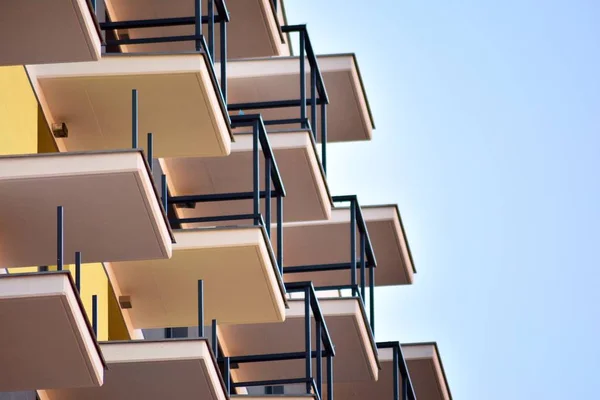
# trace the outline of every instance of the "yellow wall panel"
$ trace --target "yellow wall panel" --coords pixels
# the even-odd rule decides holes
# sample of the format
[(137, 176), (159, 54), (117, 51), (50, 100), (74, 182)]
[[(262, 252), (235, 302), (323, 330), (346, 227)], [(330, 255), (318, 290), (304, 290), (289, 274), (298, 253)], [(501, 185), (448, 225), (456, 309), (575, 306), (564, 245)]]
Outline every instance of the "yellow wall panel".
[(37, 153), (38, 103), (23, 66), (10, 66), (8, 67), (0, 67), (0, 155)]

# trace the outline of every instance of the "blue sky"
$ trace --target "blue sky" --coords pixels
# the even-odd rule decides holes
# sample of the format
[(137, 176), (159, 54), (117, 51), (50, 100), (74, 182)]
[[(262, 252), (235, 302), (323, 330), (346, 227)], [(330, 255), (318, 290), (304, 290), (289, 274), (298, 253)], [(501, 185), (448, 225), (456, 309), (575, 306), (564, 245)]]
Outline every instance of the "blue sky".
[(380, 289), (377, 294), (377, 340), (438, 341), (454, 398), (460, 400), (599, 398), (600, 338), (600, 266), (598, 262), (600, 215), (599, 153), (600, 149), (600, 5), (597, 1), (507, 0), (502, 1), (352, 0), (286, 0), (289, 23), (307, 23), (313, 44), (318, 53), (356, 52), (377, 127), (372, 142), (330, 145), (329, 182), (334, 194), (357, 193), (364, 204), (399, 203), (418, 270), (414, 286)]

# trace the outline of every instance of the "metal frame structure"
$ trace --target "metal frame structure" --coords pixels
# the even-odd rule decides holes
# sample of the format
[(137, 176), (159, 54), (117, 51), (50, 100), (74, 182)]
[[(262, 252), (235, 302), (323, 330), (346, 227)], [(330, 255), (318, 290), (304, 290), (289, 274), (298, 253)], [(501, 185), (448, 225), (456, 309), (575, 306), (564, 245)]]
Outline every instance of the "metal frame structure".
[[(195, 45), (195, 50), (204, 54), (208, 57), (210, 67), (209, 71), (214, 82), (218, 82), (214, 69), (215, 51), (215, 27), (217, 23), (220, 31), (220, 65), (221, 71), (220, 94), (223, 105), (227, 104), (227, 23), (231, 20), (225, 0), (207, 0), (208, 8), (208, 15), (202, 15), (202, 0), (189, 0), (194, 2), (195, 12), (193, 16), (185, 17), (163, 18), (139, 20), (100, 22), (100, 29), (105, 32), (114, 32), (115, 39), (104, 39), (104, 43), (106, 50), (123, 45), (155, 44), (160, 43), (193, 41)], [(187, 35), (139, 38), (135, 39), (127, 38), (118, 38), (117, 30), (124, 29), (138, 29), (162, 27), (173, 27), (175, 26), (194, 26), (196, 32), (192, 35)], [(104, 1), (100, 1), (100, 7), (93, 5), (100, 21), (105, 21), (105, 8)], [(208, 26), (208, 38), (206, 39), (202, 31), (204, 23)]]
[[(391, 348), (393, 351), (393, 400), (416, 400), (416, 396), (405, 359), (399, 342), (377, 342), (377, 349)], [(400, 385), (400, 379), (402, 379), (402, 385)], [(400, 398), (400, 392), (402, 393)]]
[[(176, 196), (168, 197), (168, 204), (179, 205), (187, 205), (195, 203), (242, 200), (252, 200), (253, 212), (249, 214), (226, 215), (188, 218), (174, 218), (169, 221), (173, 224), (196, 223), (244, 220), (252, 220), (255, 226), (263, 226), (269, 238), (271, 237), (271, 221), (272, 217), (271, 202), (274, 197), (277, 205), (276, 214), (277, 224), (276, 233), (278, 241), (277, 261), (279, 273), (282, 274), (283, 258), (283, 199), (286, 195), (285, 189), (265, 127), (264, 123), (260, 114), (244, 115), (231, 116), (231, 123), (233, 128), (244, 127), (252, 127), (253, 143), (253, 165), (252, 170), (253, 192), (246, 192)], [(265, 169), (265, 191), (260, 191), (260, 168), (259, 157), (261, 150), (264, 157)], [(265, 200), (265, 212), (264, 219), (261, 212), (261, 198)]]
[[(286, 25), (281, 27), (282, 32), (288, 34), (299, 33), (299, 58), (300, 67), (299, 80), (299, 99), (295, 99), (259, 102), (228, 104), (228, 111), (240, 111), (296, 107), (300, 107), (300, 117), (289, 119), (265, 120), (265, 125), (300, 125), (301, 129), (310, 129), (316, 143), (320, 132), (321, 146), (321, 163), (326, 173), (327, 115), (327, 105), (329, 101), (323, 78), (308, 33), (306, 25)], [(307, 98), (306, 67), (307, 60), (310, 68), (310, 92)], [(318, 130), (317, 115), (317, 105), (321, 106), (321, 126)], [(274, 6), (277, 10), (277, 0), (273, 0)], [(309, 105), (311, 113), (309, 118), (308, 113)]]
[[(375, 271), (377, 264), (371, 241), (369, 235), (366, 223), (363, 217), (362, 211), (356, 195), (348, 195), (346, 196), (332, 196), (333, 203), (350, 203), (350, 212), (351, 216), (350, 227), (350, 261), (345, 263), (292, 266), (283, 268), (283, 274), (345, 270), (350, 270), (350, 279), (351, 283), (348, 285), (339, 285), (315, 287), (316, 291), (329, 290), (351, 290), (352, 297), (357, 297), (361, 300), (362, 304), (366, 307), (365, 299), (366, 295), (367, 268), (369, 272), (369, 319), (372, 332), (374, 336), (375, 329), (374, 322), (374, 293)], [(360, 247), (360, 257), (357, 257), (356, 241), (357, 237), (357, 228)], [(357, 274), (360, 270), (360, 284), (359, 286)]]
[[(306, 394), (315, 394), (319, 400), (333, 400), (333, 359), (335, 351), (315, 290), (311, 282), (295, 282), (285, 284), (287, 293), (304, 293), (305, 317), (305, 352), (295, 352), (238, 356), (232, 356), (221, 360), (229, 367), (231, 362), (237, 364), (263, 362), (274, 362), (288, 360), (305, 360), (305, 377), (295, 378), (237, 382), (232, 384), (233, 388), (242, 387), (249, 387), (298, 384), (306, 384)], [(312, 350), (311, 337), (311, 312), (315, 320), (316, 338), (316, 349)], [(323, 397), (322, 389), (323, 383), (323, 368), (322, 361), (326, 357), (326, 372), (327, 398)], [(316, 370), (313, 375), (312, 359), (316, 359)], [(224, 374), (229, 376), (229, 371)]]

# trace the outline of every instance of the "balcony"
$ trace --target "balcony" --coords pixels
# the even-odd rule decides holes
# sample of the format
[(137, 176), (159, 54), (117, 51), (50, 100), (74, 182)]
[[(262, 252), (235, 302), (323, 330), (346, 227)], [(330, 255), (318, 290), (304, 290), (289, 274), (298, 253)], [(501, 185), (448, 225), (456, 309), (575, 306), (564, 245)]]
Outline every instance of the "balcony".
[[(312, 135), (308, 130), (293, 132), (269, 133), (267, 139), (277, 162), (277, 167), (286, 187), (285, 205), (283, 212), (283, 221), (300, 221), (329, 219), (331, 212), (331, 201), (325, 176), (321, 167)], [(190, 195), (210, 196), (219, 193), (241, 193), (250, 192), (252, 179), (253, 145), (253, 135), (236, 133), (231, 155), (225, 158), (170, 158), (164, 160), (165, 170), (169, 178), (172, 196), (187, 199)], [(179, 209), (182, 218), (197, 218), (208, 215), (238, 215), (251, 208), (250, 199), (213, 202), (200, 202), (191, 207), (183, 207)], [(259, 170), (268, 173), (264, 161), (261, 157)], [(261, 173), (260, 187), (265, 188), (265, 180)], [(266, 214), (266, 201), (261, 208), (261, 213)], [(272, 199), (271, 209), (276, 209), (276, 200)]]
[(0, 275), (0, 314), (2, 318), (2, 339), (0, 343), (0, 351), (5, 367), (0, 375), (0, 392), (24, 391), (46, 388), (89, 387), (97, 387), (103, 384), (105, 367), (101, 352), (98, 346), (73, 282), (68, 273), (64, 272), (51, 273), (14, 274)]
[[(226, 38), (228, 58), (266, 57), (290, 54), (286, 36), (280, 29), (284, 18), (281, 5), (276, 8), (271, 0), (205, 0), (201, 1), (177, 0), (166, 2), (159, 0), (150, 0), (143, 3), (133, 0), (105, 0), (106, 7), (110, 21), (145, 21), (152, 20), (158, 16), (171, 23), (160, 26), (141, 27), (132, 24), (116, 31), (117, 35), (134, 41), (149, 37), (161, 38), (190, 36), (195, 34), (194, 27), (185, 22), (195, 14), (196, 7), (201, 8), (206, 20), (213, 19), (219, 26), (211, 32), (208, 26), (202, 30), (209, 41), (221, 42), (221, 37)], [(138, 46), (123, 46), (123, 52), (162, 52), (166, 53), (191, 51), (195, 48), (191, 42), (158, 41), (151, 44), (142, 44)], [(230, 19), (225, 32), (222, 21), (229, 18), (230, 14), (238, 17)], [(218, 49), (213, 55), (214, 59), (220, 58), (220, 52)]]
[(84, 263), (156, 259), (170, 258), (172, 239), (167, 220), (156, 193), (148, 167), (141, 152), (133, 150), (25, 155), (0, 157), (0, 189), (5, 195), (0, 197), (0, 234), (3, 250), (0, 254), (0, 264), (4, 267), (19, 267), (53, 265), (59, 260), (71, 264), (75, 261), (75, 252), (81, 252)]
[(334, 392), (337, 400), (347, 400), (372, 398), (384, 400), (417, 400), (400, 344), (397, 342), (387, 342), (385, 343), (377, 343), (379, 359), (381, 364), (381, 369), (379, 373), (379, 379), (375, 382), (354, 382), (340, 383), (336, 382), (334, 385)]
[(136, 129), (154, 134), (156, 157), (221, 156), (230, 154), (231, 140), (229, 121), (219, 87), (212, 71), (212, 64), (206, 53), (146, 55), (104, 55), (100, 61), (90, 62), (28, 66), (27, 70), (45, 116), (56, 138), (60, 151), (96, 150), (126, 148), (131, 146), (132, 115), (131, 111), (133, 89), (139, 91), (139, 124)]
[(452, 400), (452, 396), (450, 390), (446, 377), (438, 349), (437, 344), (433, 343), (416, 343), (414, 344), (403, 344), (402, 348), (413, 384), (416, 396), (420, 400)]
[(101, 40), (98, 26), (88, 0), (63, 0), (48, 2), (43, 2), (32, 0), (21, 0), (14, 2), (1, 2), (0, 7), (0, 36), (3, 42), (1, 46), (0, 59), (0, 65), (16, 65), (69, 62), (95, 61), (100, 58), (101, 48)]
[[(261, 113), (269, 129), (294, 129), (309, 125), (322, 132), (321, 125), (326, 122), (326, 142), (338, 142), (370, 140), (374, 126), (356, 58), (353, 54), (341, 54), (318, 56), (315, 61), (311, 60), (312, 49), (307, 40), (307, 58), (304, 64), (299, 61), (304, 57), (285, 57), (233, 60), (227, 63), (228, 91), (228, 110), (234, 112), (254, 110)], [(322, 120), (323, 106), (328, 102), (326, 121)], [(302, 107), (302, 99), (307, 103), (308, 107)], [(319, 141), (323, 142), (321, 135), (315, 135)], [(313, 67), (316, 75), (311, 77)], [(310, 117), (306, 108), (310, 109)], [(293, 28), (302, 31), (300, 27)]]
[(107, 269), (117, 295), (120, 299), (126, 298), (129, 304), (125, 309), (135, 329), (195, 326), (198, 314), (196, 281), (203, 280), (207, 283), (205, 291), (206, 326), (215, 318), (222, 324), (276, 322), (283, 321), (285, 314), (284, 292), (276, 262), (265, 230), (260, 225), (174, 230), (175, 241), (172, 258), (167, 260), (109, 263)]
[(101, 349), (107, 363), (106, 379), (104, 385), (98, 388), (73, 388), (43, 391), (40, 397), (45, 400), (104, 400), (127, 399), (162, 400), (167, 398), (190, 399), (225, 400), (228, 396), (217, 365), (206, 340), (202, 339), (180, 340), (111, 342), (101, 344)]
[[(310, 281), (286, 285), (288, 293), (297, 293), (305, 295), (302, 300), (292, 302), (286, 313), (286, 322), (279, 323), (227, 326), (222, 326), (219, 337), (226, 366), (236, 365), (235, 369), (231, 370), (232, 385), (239, 393), (244, 391), (247, 395), (237, 397), (250, 399), (263, 398), (262, 393), (268, 394), (271, 399), (274, 391), (267, 390), (274, 385), (279, 385), (293, 390), (295, 395), (290, 398), (332, 399), (332, 392), (327, 392), (327, 398), (323, 389), (324, 385), (331, 385), (334, 377), (333, 358), (339, 354), (338, 346), (334, 349), (330, 334), (329, 320), (321, 307)], [(353, 370), (363, 368), (362, 364), (348, 369)], [(323, 366), (323, 358), (327, 363)], [(279, 396), (284, 399), (289, 396)]]

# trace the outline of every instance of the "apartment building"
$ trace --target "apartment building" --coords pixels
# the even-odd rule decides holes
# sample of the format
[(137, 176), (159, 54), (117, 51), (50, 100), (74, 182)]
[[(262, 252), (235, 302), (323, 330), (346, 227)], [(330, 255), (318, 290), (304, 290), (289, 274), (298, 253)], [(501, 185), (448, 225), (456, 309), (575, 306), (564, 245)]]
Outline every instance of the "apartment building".
[(92, 400), (184, 398), (269, 400), (331, 399), (447, 400), (452, 399), (436, 343), (376, 342), (376, 287), (412, 285), (416, 271), (397, 205), (361, 205), (356, 195), (330, 192), (327, 179), (327, 148), (339, 142), (371, 140), (375, 128), (357, 58), (352, 54), (315, 54), (306, 25), (288, 25), (283, 0), (55, 0), (43, 2), (25, 0), (0, 4), (0, 225), (0, 333), (0, 399)]

